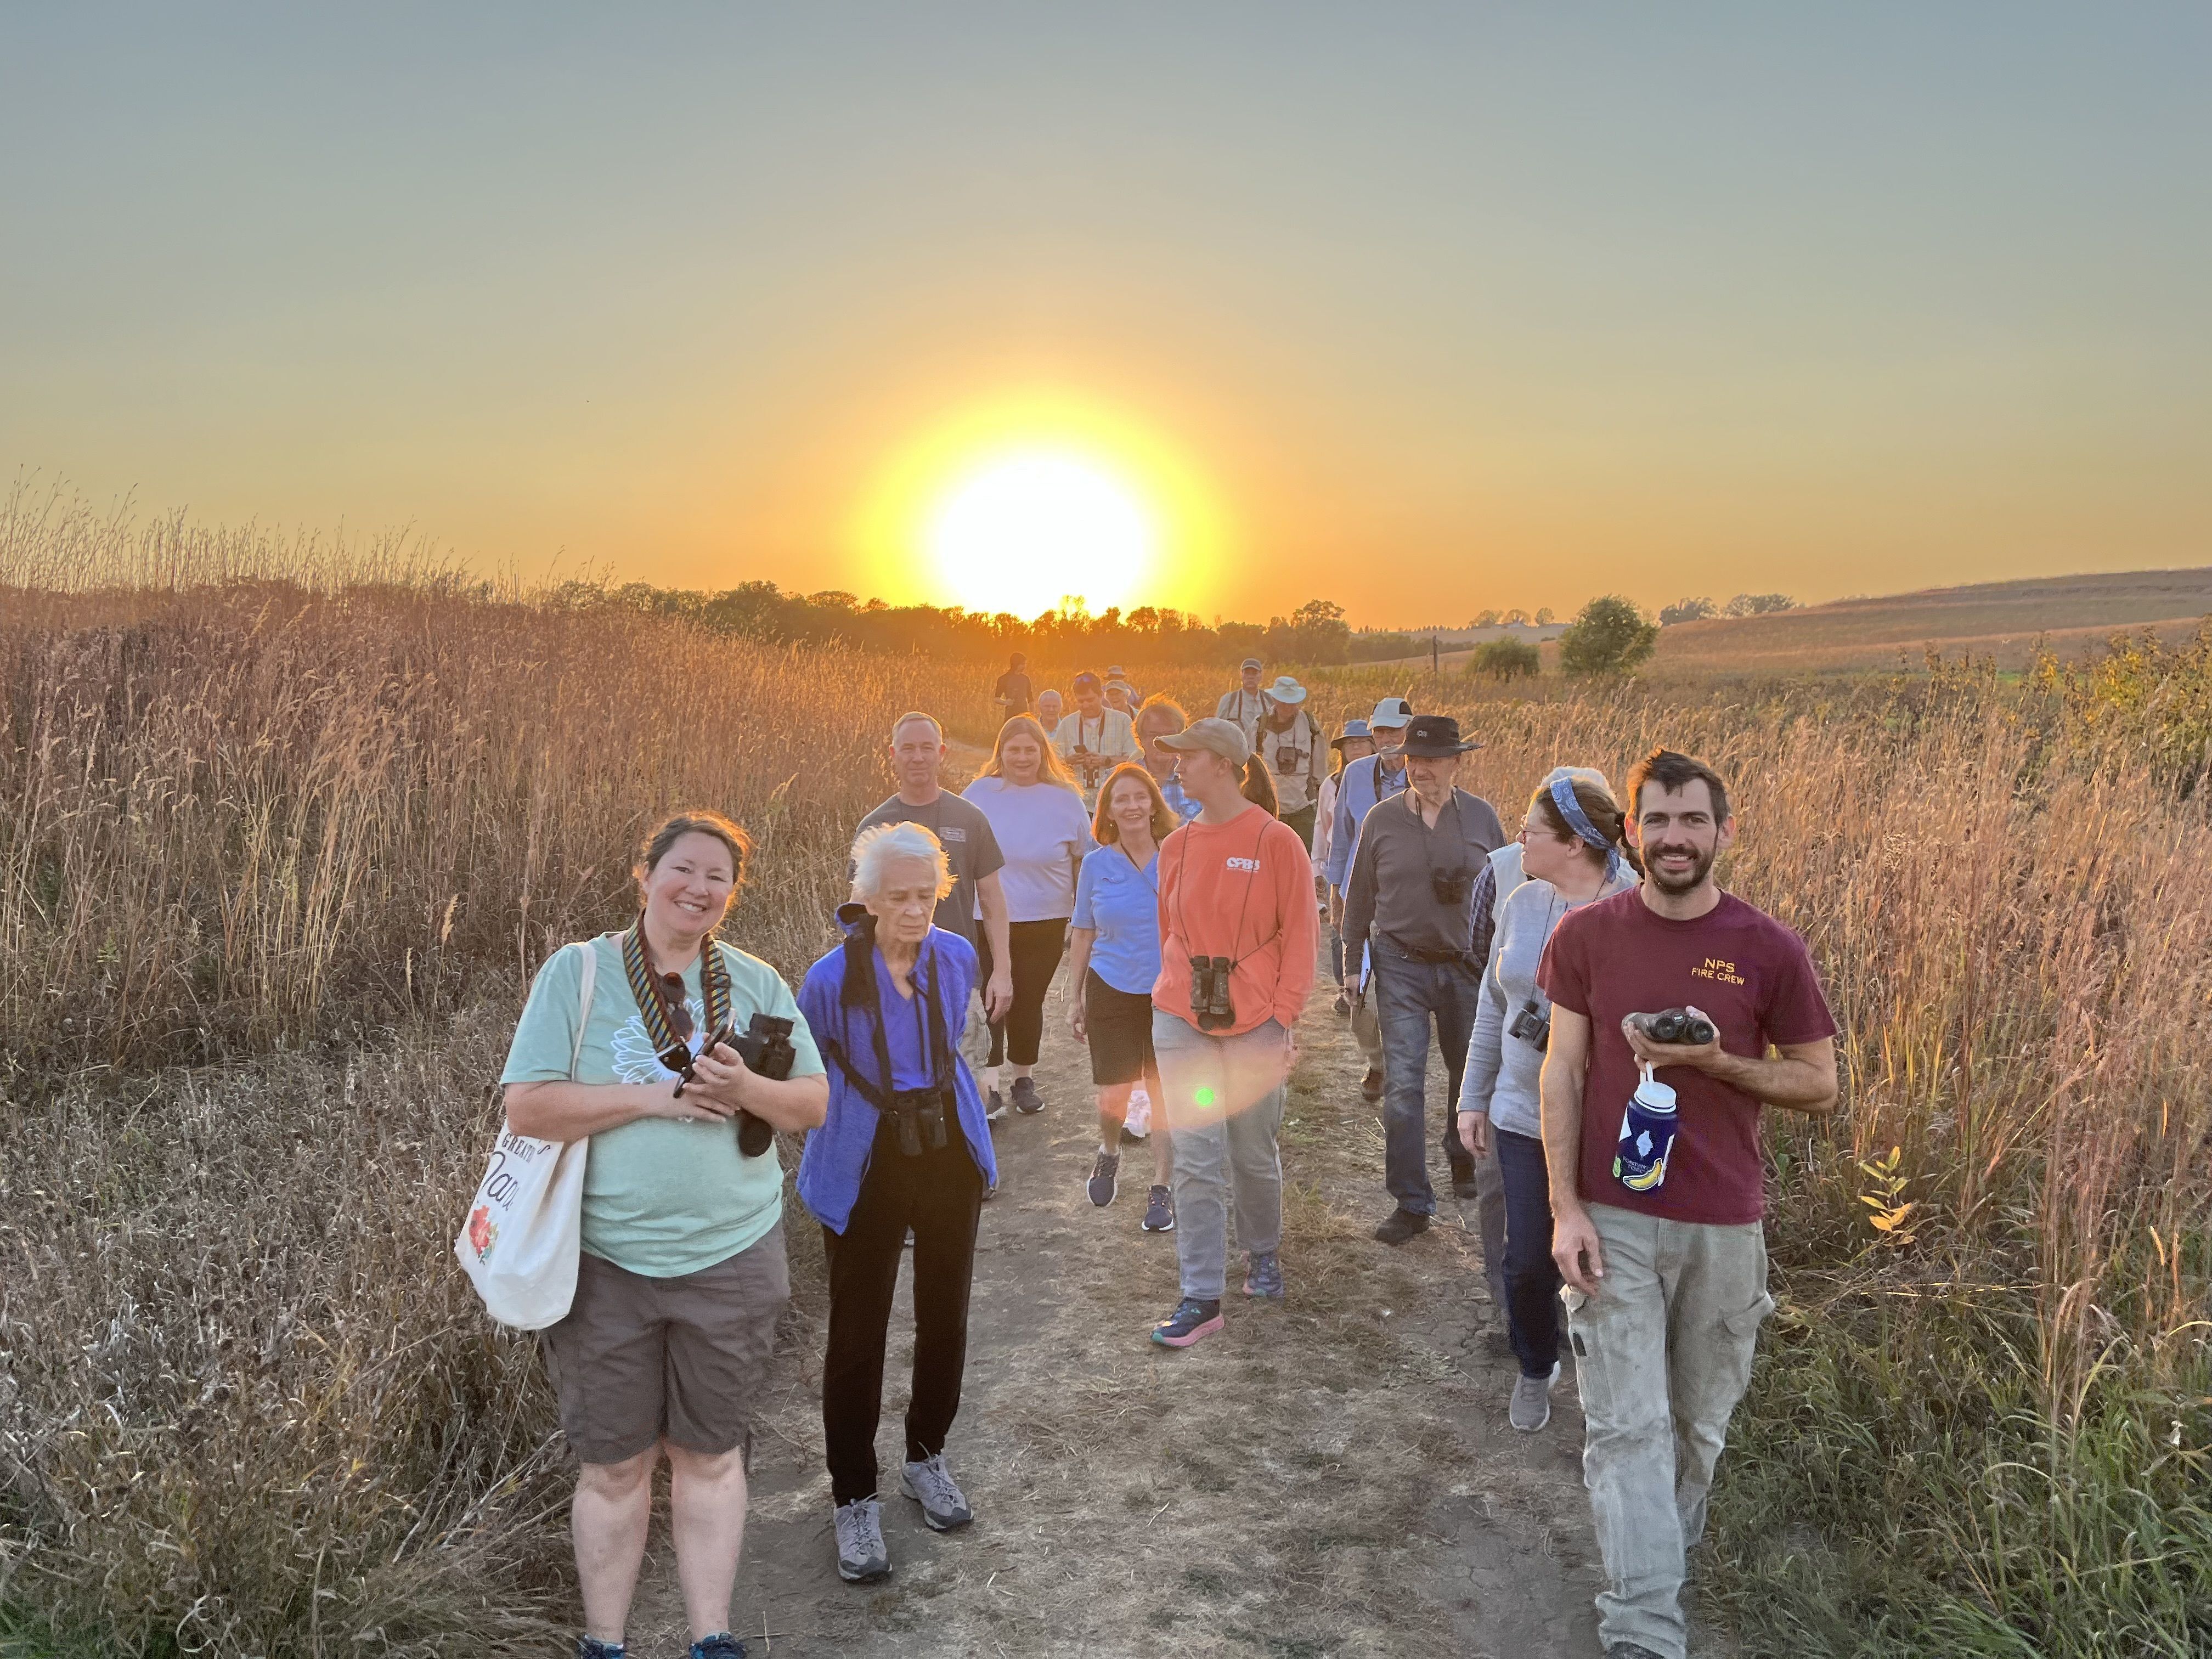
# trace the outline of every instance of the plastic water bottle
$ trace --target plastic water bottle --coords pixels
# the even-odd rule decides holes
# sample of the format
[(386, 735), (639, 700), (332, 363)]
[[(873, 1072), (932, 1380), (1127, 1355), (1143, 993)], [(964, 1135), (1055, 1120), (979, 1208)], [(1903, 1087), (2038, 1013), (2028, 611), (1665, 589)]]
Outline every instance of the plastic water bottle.
[(1649, 1193), (1663, 1185), (1668, 1159), (1679, 1127), (1676, 1092), (1671, 1086), (1656, 1081), (1650, 1064), (1643, 1066), (1643, 1076), (1623, 1115), (1613, 1168), (1614, 1177), (1632, 1192)]

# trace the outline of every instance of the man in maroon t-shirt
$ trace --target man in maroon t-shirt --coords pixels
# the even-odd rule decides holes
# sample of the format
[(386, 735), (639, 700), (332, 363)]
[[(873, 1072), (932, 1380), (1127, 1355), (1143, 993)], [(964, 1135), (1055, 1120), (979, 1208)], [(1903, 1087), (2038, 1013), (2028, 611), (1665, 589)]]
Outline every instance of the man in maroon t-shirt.
[[(1838, 1097), (1833, 1024), (1804, 943), (1794, 931), (1718, 888), (1712, 865), (1735, 836), (1724, 784), (1702, 763), (1661, 748), (1638, 763), (1627, 778), (1627, 836), (1645, 871), (1641, 886), (1570, 913), (1550, 938), (1538, 978), (1553, 1008), (1540, 1086), (1543, 1139), (1551, 1179), (1554, 1256), (1563, 1278), (1587, 1431), (1584, 1470), (1608, 1583), (1596, 1599), (1606, 1659), (1684, 1659), (1686, 1628), (1680, 1601), (1686, 1549), (1701, 1536), (1711, 1480), (1730, 1417), (1749, 1380), (1757, 1332), (1768, 1312), (1759, 1126), (1762, 1103), (1812, 1114), (1829, 1112)], [(1616, 1164), (1625, 1115), (1646, 1069), (1676, 1097), (1675, 1138), (1652, 1185), (1649, 1158)], [(1654, 1042), (1637, 1018), (1682, 1007), (1703, 1015), (1716, 1034), (1702, 1046)]]

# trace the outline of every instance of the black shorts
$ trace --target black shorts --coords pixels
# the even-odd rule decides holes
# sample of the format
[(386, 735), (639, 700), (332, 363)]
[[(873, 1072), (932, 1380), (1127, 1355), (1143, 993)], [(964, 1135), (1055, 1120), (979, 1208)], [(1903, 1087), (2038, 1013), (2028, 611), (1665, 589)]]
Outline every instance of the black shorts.
[(1092, 1078), (1095, 1085), (1133, 1084), (1158, 1073), (1152, 1038), (1152, 1004), (1150, 993), (1130, 994), (1111, 988), (1092, 969), (1086, 969), (1083, 991)]

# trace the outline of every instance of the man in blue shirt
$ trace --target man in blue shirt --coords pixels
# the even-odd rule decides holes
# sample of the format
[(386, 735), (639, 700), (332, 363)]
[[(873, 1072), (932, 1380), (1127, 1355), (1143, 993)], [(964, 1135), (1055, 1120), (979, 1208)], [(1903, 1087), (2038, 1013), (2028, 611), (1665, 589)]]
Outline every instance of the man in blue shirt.
[[(1376, 803), (1403, 792), (1407, 786), (1403, 758), (1400, 751), (1412, 710), (1403, 697), (1387, 697), (1379, 702), (1368, 724), (1376, 750), (1372, 756), (1346, 765), (1339, 775), (1325, 875), (1329, 885), (1329, 914), (1332, 928), (1342, 929), (1343, 892), (1357, 849), (1358, 826)], [(1376, 1000), (1352, 998), (1352, 1025), (1368, 1066), (1361, 1089), (1365, 1100), (1380, 1100), (1384, 1088), (1383, 1053)], [(1364, 983), (1366, 969), (1363, 941), (1357, 951), (1347, 939), (1344, 972), (1347, 987)]]

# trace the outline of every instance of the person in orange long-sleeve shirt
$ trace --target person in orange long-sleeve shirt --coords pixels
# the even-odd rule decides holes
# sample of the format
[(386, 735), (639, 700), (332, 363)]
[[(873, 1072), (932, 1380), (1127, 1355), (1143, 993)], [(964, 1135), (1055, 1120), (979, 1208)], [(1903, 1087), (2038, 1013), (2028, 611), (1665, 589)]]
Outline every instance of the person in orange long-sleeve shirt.
[[(1162, 970), (1153, 989), (1153, 1042), (1174, 1140), (1174, 1192), (1182, 1298), (1174, 1312), (1152, 1331), (1153, 1342), (1182, 1348), (1221, 1328), (1228, 1244), (1226, 1199), (1234, 1189), (1239, 1246), (1247, 1253), (1245, 1293), (1253, 1297), (1282, 1297), (1280, 1125), (1285, 1080), (1296, 1056), (1294, 1027), (1316, 977), (1318, 923), (1306, 850), (1297, 834), (1246, 793), (1249, 784), (1272, 796), (1263, 768), (1254, 781), (1249, 741), (1234, 721), (1207, 718), (1158, 742), (1180, 754), (1177, 775), (1201, 812), (1164, 840), (1158, 858)], [(1203, 978), (1194, 972), (1194, 957), (1206, 959)]]

